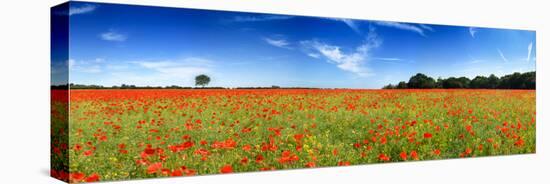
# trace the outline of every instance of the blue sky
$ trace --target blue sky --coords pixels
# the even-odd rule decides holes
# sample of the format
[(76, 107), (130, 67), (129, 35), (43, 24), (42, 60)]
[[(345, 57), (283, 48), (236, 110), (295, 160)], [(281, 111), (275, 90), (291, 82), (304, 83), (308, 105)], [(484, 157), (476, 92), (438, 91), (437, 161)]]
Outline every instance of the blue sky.
[(161, 86), (168, 85), (194, 86), (194, 76), (205, 73), (213, 78), (210, 86), (234, 87), (239, 86), (267, 86), (276, 85), (288, 87), (367, 88), (379, 88), (386, 84), (407, 81), (409, 77), (419, 72), (434, 77), (466, 76), (472, 78), (478, 75), (495, 74), (499, 76), (515, 72), (535, 71), (536, 57), (535, 31), (467, 27), (346, 19), (201, 10), (71, 2), (68, 15), (70, 19), (69, 58), (65, 61), (69, 66), (71, 83), (96, 84), (108, 86), (126, 84)]

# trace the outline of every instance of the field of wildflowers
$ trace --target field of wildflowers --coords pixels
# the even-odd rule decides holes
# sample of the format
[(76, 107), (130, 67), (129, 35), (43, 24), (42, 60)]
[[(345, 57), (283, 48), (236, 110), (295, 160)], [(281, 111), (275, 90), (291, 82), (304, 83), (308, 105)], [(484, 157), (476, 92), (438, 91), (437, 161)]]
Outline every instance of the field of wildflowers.
[(181, 176), (335, 166), (377, 163), (534, 153), (536, 121), (535, 90), (312, 90), (296, 89), (235, 90), (224, 89), (184, 90), (114, 90), (71, 90), (68, 112), (51, 107), (55, 114), (69, 113), (68, 132), (52, 125), (52, 133), (64, 131), (69, 134), (68, 145), (61, 142), (52, 145), (52, 149), (69, 155), (68, 172), (52, 170), (52, 175), (73, 182), (86, 182), (174, 176)]

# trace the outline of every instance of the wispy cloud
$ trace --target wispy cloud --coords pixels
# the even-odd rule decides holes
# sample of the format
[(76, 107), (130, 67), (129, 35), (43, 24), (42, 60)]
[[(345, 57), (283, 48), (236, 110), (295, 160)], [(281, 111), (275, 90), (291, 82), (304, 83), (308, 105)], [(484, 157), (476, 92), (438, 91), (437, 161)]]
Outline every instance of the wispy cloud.
[(263, 38), (264, 41), (269, 44), (273, 46), (283, 48), (290, 49), (289, 45), (291, 44), (286, 40), (281, 38)]
[(369, 57), (369, 59), (373, 61), (385, 63), (390, 64), (410, 64), (415, 63), (415, 61), (407, 59), (405, 59), (394, 57)]
[(70, 16), (79, 14), (83, 14), (92, 12), (98, 7), (95, 5), (89, 4), (85, 4), (81, 6), (71, 6), (68, 13)]
[(427, 30), (433, 32), (434, 30), (432, 27), (424, 24), (419, 24), (419, 26), (425, 30)]
[(370, 29), (369, 33), (363, 44), (351, 51), (345, 52), (340, 46), (332, 45), (314, 40), (303, 41), (300, 43), (307, 48), (311, 49), (317, 53), (308, 53), (308, 56), (316, 58), (321, 58), (321, 56), (327, 60), (327, 62), (334, 64), (340, 69), (346, 71), (351, 72), (361, 77), (365, 77), (373, 75), (369, 68), (365, 66), (369, 54), (371, 49), (376, 48), (380, 46), (382, 41), (378, 37), (375, 32), (374, 29)]
[(359, 34), (361, 34), (361, 29), (360, 31), (359, 26), (356, 21), (352, 20), (353, 19), (337, 18), (327, 18), (330, 20), (339, 21), (345, 24), (351, 29), (355, 32)]
[(284, 20), (293, 18), (292, 16), (274, 15), (264, 15), (262, 16), (236, 16), (231, 19), (230, 22), (260, 22), (265, 21), (280, 20)]
[(309, 57), (316, 58), (320, 58), (320, 54), (314, 53), (309, 53), (307, 54)]
[(67, 63), (68, 63), (69, 70), (76, 72), (87, 73), (101, 73), (103, 70), (101, 66), (101, 65), (104, 61), (104, 59), (100, 58), (95, 58), (97, 59), (89, 60), (81, 60), (69, 59)]
[(149, 60), (135, 61), (127, 62), (131, 69), (127, 70), (120, 70), (112, 72), (113, 77), (109, 77), (117, 80), (115, 81), (108, 81), (106, 82), (112, 84), (125, 83), (140, 85), (175, 85), (192, 86), (194, 77), (201, 74), (214, 75), (213, 69), (215, 67), (211, 61), (203, 58), (190, 57), (188, 58), (173, 60)]
[(153, 61), (136, 61), (130, 62), (146, 69), (148, 69), (163, 75), (168, 76), (182, 78), (188, 78), (198, 74), (206, 73), (210, 72), (213, 66), (213, 62), (209, 60), (202, 58), (193, 57), (189, 57), (182, 60), (175, 61), (171, 60)]
[(382, 26), (390, 27), (400, 29), (414, 32), (419, 34), (422, 36), (426, 36), (425, 31), (434, 31), (432, 27), (426, 25), (418, 24), (419, 25), (412, 24), (395, 22), (385, 21), (375, 21), (375, 24)]
[(127, 36), (123, 34), (117, 32), (113, 30), (110, 30), (110, 31), (103, 33), (100, 34), (100, 38), (103, 40), (108, 41), (122, 42), (127, 40)]
[(528, 46), (527, 48), (528, 52), (526, 59), (528, 61), (530, 61), (531, 57), (532, 49), (533, 44), (532, 46), (532, 41)]
[(473, 27), (469, 27), (469, 32), (472, 38), (475, 38), (475, 34), (477, 33), (477, 28)]
[(497, 49), (498, 52), (500, 56), (503, 61), (508, 62), (508, 60), (504, 55), (500, 49)]

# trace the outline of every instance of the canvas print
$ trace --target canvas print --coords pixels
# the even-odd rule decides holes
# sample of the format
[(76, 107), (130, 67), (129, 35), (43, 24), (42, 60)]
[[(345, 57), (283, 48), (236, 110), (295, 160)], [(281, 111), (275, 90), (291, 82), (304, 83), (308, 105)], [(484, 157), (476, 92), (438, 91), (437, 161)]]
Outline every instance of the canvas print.
[(493, 156), (536, 153), (536, 32), (528, 30), (442, 25), (328, 17), (318, 17), (83, 2), (73, 1), (51, 8), (51, 82), (51, 176), (72, 183), (281, 170)]

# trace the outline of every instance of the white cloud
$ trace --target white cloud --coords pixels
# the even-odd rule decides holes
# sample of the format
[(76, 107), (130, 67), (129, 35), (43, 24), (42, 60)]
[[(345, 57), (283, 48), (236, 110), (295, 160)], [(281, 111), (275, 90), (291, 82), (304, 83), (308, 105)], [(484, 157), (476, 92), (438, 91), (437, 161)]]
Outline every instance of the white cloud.
[(333, 20), (340, 21), (344, 23), (355, 32), (359, 34), (361, 34), (361, 32), (358, 25), (357, 24), (354, 20), (348, 19), (339, 18), (335, 18), (331, 20)]
[(78, 7), (71, 6), (68, 13), (70, 16), (79, 14), (83, 14), (93, 12), (97, 7), (96, 5), (86, 4), (85, 5)]
[(318, 53), (313, 53), (318, 55), (307, 54), (312, 57), (319, 55), (328, 60), (327, 62), (334, 64), (340, 69), (346, 71), (351, 72), (361, 77), (365, 77), (373, 75), (365, 65), (367, 61), (367, 58), (371, 49), (375, 48), (380, 46), (381, 40), (377, 36), (373, 29), (371, 29), (368, 36), (362, 45), (359, 46), (354, 50), (347, 52), (343, 51), (341, 47), (320, 42), (316, 40), (301, 41), (301, 44), (310, 49), (312, 49)]
[(357, 22), (351, 19), (339, 18), (326, 18), (329, 20), (338, 21), (343, 23), (351, 29), (358, 34), (361, 34), (361, 30), (360, 30), (358, 25)]
[(74, 72), (85, 73), (100, 73), (103, 71), (101, 65), (99, 64), (105, 61), (101, 58), (97, 58), (93, 60), (80, 60), (78, 61), (74, 59), (69, 59), (67, 62), (69, 69), (70, 70)]
[(109, 41), (122, 42), (127, 40), (127, 36), (125, 35), (112, 30), (109, 31), (101, 34), (100, 33), (100, 37), (102, 40)]
[(269, 44), (273, 46), (276, 46), (277, 47), (290, 49), (289, 44), (290, 46), (290, 43), (284, 39), (276, 39), (268, 38), (264, 38), (264, 42), (265, 41)]
[(395, 28), (410, 31), (415, 32), (421, 35), (422, 36), (426, 36), (425, 34), (425, 30), (432, 31), (434, 29), (428, 26), (424, 25), (417, 26), (412, 24), (395, 22), (383, 21), (376, 21), (375, 23), (380, 26), (392, 27)]
[(102, 71), (101, 66), (97, 65), (93, 65), (88, 67), (82, 68), (80, 70), (81, 72), (88, 73), (101, 73)]
[(313, 58), (319, 58), (320, 56), (320, 54), (312, 53), (308, 53), (307, 55)]
[(477, 28), (473, 27), (470, 27), (469, 30), (469, 32), (472, 38), (475, 38), (475, 35), (477, 32), (478, 31)]
[(291, 16), (273, 15), (266, 15), (264, 16), (237, 16), (232, 19), (231, 22), (259, 22), (263, 21), (280, 20), (284, 20), (294, 18)]
[(533, 42), (531, 42), (531, 44), (530, 42), (528, 47), (527, 45), (527, 61), (530, 61), (531, 59), (531, 52), (533, 48)]
[(109, 70), (118, 70), (116, 71), (124, 70), (129, 68), (129, 66), (125, 64), (109, 64), (105, 65), (105, 68)]
[(139, 66), (156, 72), (164, 77), (189, 78), (199, 74), (210, 73), (213, 66), (212, 62), (206, 59), (194, 57), (190, 57), (182, 60), (176, 61), (167, 60), (165, 61), (135, 61), (130, 63), (136, 64)]
[(508, 60), (504, 55), (500, 49), (497, 49), (498, 52), (500, 56), (503, 61), (508, 62)]
[(177, 65), (177, 63), (170, 61), (134, 61), (136, 62), (131, 62), (137, 64), (145, 68), (152, 69), (156, 69), (169, 67)]
[(354, 21), (350, 19), (341, 19), (342, 23), (343, 22), (349, 27), (353, 30), (358, 33), (360, 33), (359, 27), (358, 26), (355, 21)]

